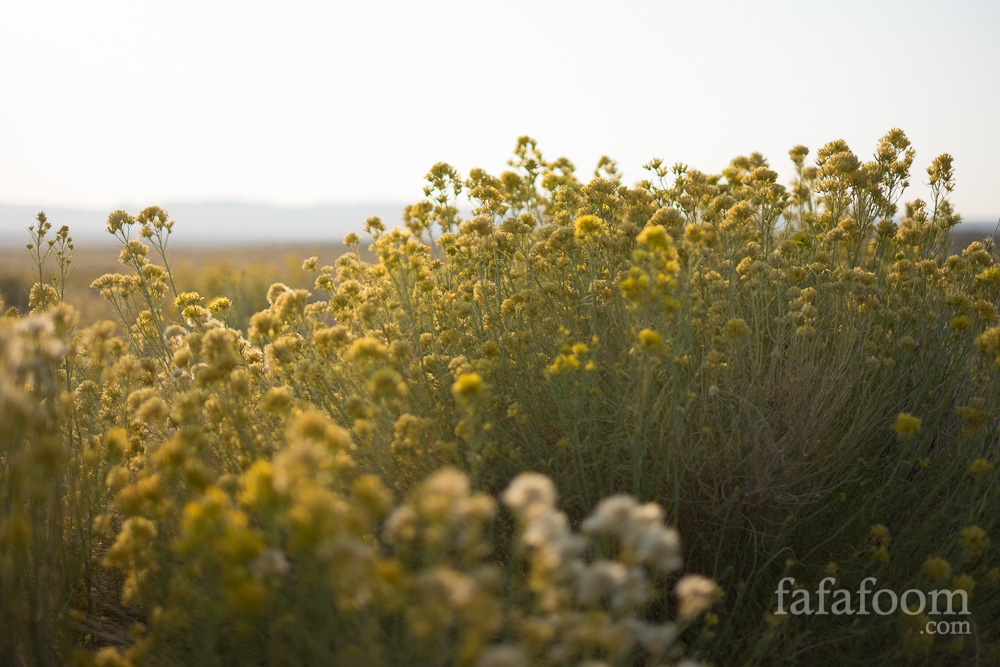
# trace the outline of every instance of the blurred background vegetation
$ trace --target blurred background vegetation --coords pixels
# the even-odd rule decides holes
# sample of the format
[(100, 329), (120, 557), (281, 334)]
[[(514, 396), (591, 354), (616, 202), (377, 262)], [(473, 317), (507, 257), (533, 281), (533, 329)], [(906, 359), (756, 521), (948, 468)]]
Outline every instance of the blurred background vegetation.
[[(233, 301), (233, 326), (245, 332), (251, 315), (268, 307), (266, 296), (271, 283), (281, 282), (293, 288), (312, 288), (310, 276), (301, 270), (303, 259), (316, 255), (322, 263), (331, 263), (348, 249), (340, 244), (295, 244), (247, 245), (219, 244), (213, 245), (172, 247), (168, 252), (178, 285), (189, 291), (196, 291), (208, 297), (227, 296)], [(73, 273), (65, 299), (79, 309), (81, 324), (86, 325), (102, 320), (119, 323), (119, 319), (108, 302), (90, 287), (94, 279), (106, 273), (122, 272), (123, 268), (117, 259), (118, 250), (110, 245), (78, 245), (73, 256)], [(15, 306), (21, 314), (27, 314), (30, 289), (36, 279), (28, 252), (22, 246), (18, 248), (0, 248), (0, 298), (6, 307)]]
[[(301, 270), (302, 260), (317, 255), (320, 264), (331, 264), (348, 250), (343, 244), (301, 244), (245, 245), (220, 244), (212, 245), (171, 247), (169, 253), (179, 288), (196, 291), (210, 299), (219, 296), (228, 296), (233, 302), (232, 326), (246, 333), (250, 316), (268, 307), (266, 296), (271, 283), (280, 282), (292, 287), (313, 290), (309, 274)], [(87, 325), (102, 320), (119, 321), (110, 304), (89, 285), (102, 274), (122, 271), (114, 246), (87, 245), (76, 247), (73, 258), (73, 275), (69, 285), (66, 300), (79, 309), (82, 324)], [(21, 314), (27, 314), (29, 293), (34, 281), (32, 261), (24, 247), (16, 248), (0, 248), (0, 300), (8, 307), (16, 307)], [(971, 243), (989, 237), (992, 232), (981, 225), (961, 225), (950, 232), (951, 254), (958, 254)], [(362, 243), (362, 260), (370, 261), (372, 257)]]

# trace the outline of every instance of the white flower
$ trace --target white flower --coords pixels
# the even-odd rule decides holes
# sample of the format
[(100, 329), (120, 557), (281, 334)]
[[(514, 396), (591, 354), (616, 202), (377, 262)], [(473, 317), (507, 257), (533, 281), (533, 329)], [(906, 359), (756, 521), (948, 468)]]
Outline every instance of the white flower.
[(683, 621), (691, 620), (697, 617), (708, 608), (717, 597), (720, 591), (715, 582), (700, 575), (686, 575), (674, 586), (674, 591), (679, 601), (678, 618)]
[(476, 588), (474, 580), (469, 576), (446, 567), (438, 567), (424, 573), (420, 577), (421, 590), (428, 596), (443, 600), (451, 607), (460, 608), (467, 606), (473, 598)]
[(393, 543), (401, 541), (411, 541), (416, 535), (416, 529), (418, 518), (416, 513), (412, 507), (408, 505), (401, 505), (390, 514), (385, 523), (384, 529), (384, 537), (388, 542)]
[(556, 491), (554, 485), (550, 479), (544, 475), (536, 473), (522, 473), (513, 480), (503, 494), (503, 500), (513, 512), (523, 519), (531, 519), (537, 516), (544, 514), (554, 507), (556, 499)]
[(528, 523), (521, 541), (528, 546), (537, 547), (553, 543), (557, 539), (569, 534), (569, 522), (562, 512), (550, 511), (533, 519)]
[(271, 575), (284, 576), (288, 571), (290, 567), (289, 563), (282, 550), (274, 548), (270, 548), (261, 552), (254, 561), (251, 566), (251, 571), (256, 578), (265, 578)]
[(644, 571), (637, 566), (629, 569), (625, 580), (615, 589), (612, 599), (612, 605), (617, 610), (628, 610), (640, 608), (651, 600), (651, 591)]
[(621, 563), (614, 561), (600, 560), (593, 563), (582, 571), (578, 577), (577, 598), (582, 605), (589, 606), (595, 606), (608, 596), (612, 595), (625, 580), (628, 574), (626, 567)]
[(470, 487), (469, 480), (463, 473), (451, 468), (446, 468), (433, 473), (422, 485), (423, 490), (430, 496), (439, 495), (456, 501), (469, 495)]
[(622, 495), (615, 495), (601, 501), (595, 510), (583, 523), (581, 527), (584, 533), (595, 534), (621, 534), (627, 527), (637, 504), (633, 497)]
[(655, 526), (662, 526), (664, 517), (662, 507), (655, 503), (648, 503), (636, 506), (632, 511), (630, 520), (633, 524)]
[(668, 574), (679, 569), (683, 563), (679, 534), (674, 528), (660, 528), (647, 530), (638, 535), (635, 541), (636, 556), (655, 567), (664, 574)]
[(476, 667), (528, 667), (529, 661), (521, 648), (515, 645), (507, 644), (494, 646), (488, 648), (482, 652), (476, 662)]
[(670, 648), (677, 638), (678, 632), (676, 624), (670, 623), (663, 625), (652, 624), (636, 619), (629, 619), (629, 625), (636, 635), (640, 643), (654, 656), (659, 656), (663, 654)]

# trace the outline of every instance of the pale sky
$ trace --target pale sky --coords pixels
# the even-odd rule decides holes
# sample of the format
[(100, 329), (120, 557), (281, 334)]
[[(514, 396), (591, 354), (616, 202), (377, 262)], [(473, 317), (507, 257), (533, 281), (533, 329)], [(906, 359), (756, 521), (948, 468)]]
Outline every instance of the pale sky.
[(763, 152), (786, 184), (792, 173), (786, 151), (800, 142), (813, 150), (840, 137), (863, 159), (869, 159), (879, 137), (892, 127), (902, 127), (918, 152), (908, 199), (924, 195), (925, 168), (940, 152), (954, 155), (958, 185), (953, 199), (966, 220), (992, 220), (1000, 216), (1000, 3), (994, 2), (560, 2), (421, 2), (217, 1), (3, 0), (0, 10), (0, 204), (106, 209), (178, 202), (229, 200), (283, 206), (421, 199), (424, 173), (437, 161), (447, 161), (465, 173), (477, 165), (499, 175), (519, 135), (532, 135), (548, 159), (566, 155), (586, 181), (602, 153), (619, 160), (627, 184), (646, 177), (640, 166), (654, 156), (717, 174), (735, 155)]

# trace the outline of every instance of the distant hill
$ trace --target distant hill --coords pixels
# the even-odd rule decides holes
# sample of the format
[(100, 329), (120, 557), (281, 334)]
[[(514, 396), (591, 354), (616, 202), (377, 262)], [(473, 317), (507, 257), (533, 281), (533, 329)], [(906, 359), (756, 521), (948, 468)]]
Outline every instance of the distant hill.
[[(164, 206), (171, 218), (177, 221), (171, 241), (180, 244), (216, 244), (222, 242), (245, 244), (276, 243), (340, 243), (347, 232), (361, 232), (368, 217), (379, 216), (389, 228), (400, 224), (404, 205), (384, 202), (318, 206), (305, 208), (286, 208), (234, 202), (210, 202), (206, 203), (181, 203)], [(55, 229), (68, 224), (75, 239), (91, 245), (97, 243), (115, 243), (105, 230), (107, 215), (112, 212), (71, 208), (0, 205), (0, 247), (25, 244), (28, 238), (26, 228), (33, 223), (38, 212), (43, 209)], [(126, 208), (131, 214), (137, 214), (139, 209)]]
[(951, 248), (952, 252), (957, 253), (967, 248), (970, 243), (977, 241), (981, 242), (985, 239), (992, 238), (996, 231), (995, 242), (1000, 242), (1000, 232), (997, 232), (998, 223), (973, 222), (975, 223), (962, 223), (953, 229), (950, 236)]

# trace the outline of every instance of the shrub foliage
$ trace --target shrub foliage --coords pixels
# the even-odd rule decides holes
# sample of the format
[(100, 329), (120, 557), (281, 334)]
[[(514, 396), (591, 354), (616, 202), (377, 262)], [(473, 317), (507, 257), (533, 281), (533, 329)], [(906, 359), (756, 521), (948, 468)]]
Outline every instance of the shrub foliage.
[[(367, 220), (374, 261), (363, 262), (358, 234), (345, 239), (351, 251), (327, 266), (309, 257), (313, 292), (274, 283), (246, 330), (235, 329), (229, 297), (181, 291), (166, 259), (174, 223), (159, 207), (108, 216), (125, 271), (93, 282), (121, 318), (82, 328), (64, 297), (73, 241), (39, 215), (29, 247), (39, 272), (26, 317), (12, 311), (0, 323), (0, 655), (3, 664), (476, 664), (673, 664), (688, 656), (717, 663), (918, 664), (996, 654), (1000, 621), (996, 460), (1000, 401), (1000, 270), (987, 243), (947, 256), (949, 229), (960, 221), (948, 198), (954, 186), (952, 158), (942, 154), (927, 170), (932, 200), (899, 204), (915, 155), (902, 131), (891, 130), (864, 163), (840, 140), (823, 146), (810, 164), (805, 146), (790, 150), (797, 177), (786, 189), (760, 154), (736, 158), (718, 175), (651, 160), (648, 180), (623, 186), (615, 161), (604, 158), (587, 184), (565, 158), (546, 162), (532, 138), (519, 138), (509, 170), (496, 177), (476, 168), (465, 178), (443, 162), (429, 170), (423, 200), (405, 209), (400, 228)], [(969, 594), (972, 635), (936, 636), (921, 632), (928, 617), (914, 612), (848, 617), (776, 615), (775, 589), (785, 576), (810, 590), (828, 575), (853, 591), (866, 576), (895, 591), (952, 588)], [(464, 195), (474, 207), (464, 219), (458, 205)]]

